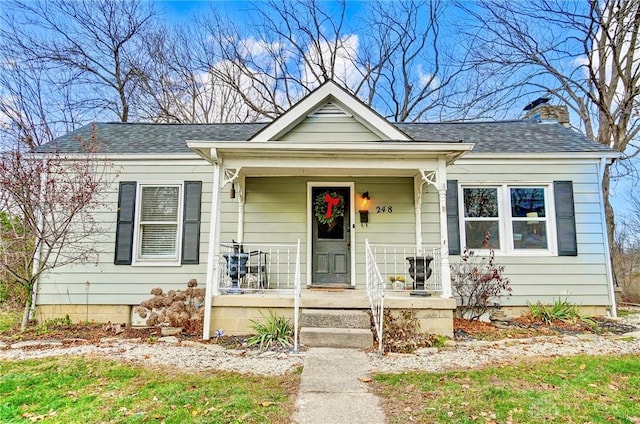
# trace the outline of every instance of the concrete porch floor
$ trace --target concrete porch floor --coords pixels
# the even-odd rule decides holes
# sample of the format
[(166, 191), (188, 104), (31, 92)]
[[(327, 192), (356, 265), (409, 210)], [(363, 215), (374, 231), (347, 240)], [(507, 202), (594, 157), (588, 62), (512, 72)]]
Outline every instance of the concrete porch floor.
[[(254, 321), (260, 321), (272, 310), (278, 315), (293, 319), (294, 309), (294, 299), (292, 291), (281, 291), (269, 290), (269, 291), (231, 295), (226, 294), (214, 296), (212, 305), (211, 330), (224, 329), (227, 334), (246, 334), (251, 333), (250, 328)], [(453, 298), (442, 298), (435, 294), (430, 297), (423, 297), (411, 296), (409, 291), (390, 291), (385, 293), (384, 308), (396, 313), (402, 310), (412, 310), (420, 324), (421, 331), (449, 336), (453, 336), (453, 320), (456, 303)], [(305, 288), (301, 290), (300, 307), (300, 313), (304, 309), (322, 309), (369, 310), (370, 306), (365, 290), (349, 289), (323, 289)]]

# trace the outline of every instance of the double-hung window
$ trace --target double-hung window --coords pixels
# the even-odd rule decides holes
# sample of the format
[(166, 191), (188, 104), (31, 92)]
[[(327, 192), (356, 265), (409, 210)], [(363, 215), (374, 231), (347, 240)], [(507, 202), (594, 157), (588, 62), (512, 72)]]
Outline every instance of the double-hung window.
[(200, 230), (202, 181), (191, 181), (164, 183), (141, 183), (134, 181), (123, 181), (119, 183), (118, 198), (118, 206), (114, 265), (142, 265), (175, 266), (183, 264), (198, 264), (200, 253)]
[(530, 253), (535, 252), (549, 252), (553, 250), (551, 240), (553, 234), (549, 219), (550, 202), (549, 197), (549, 185), (532, 186), (510, 185), (505, 184), (492, 186), (463, 186), (461, 196), (461, 216), (463, 217), (461, 227), (462, 239), (465, 246), (471, 249), (491, 249), (507, 252), (525, 251)]
[(179, 262), (179, 247), (182, 204), (182, 185), (152, 185), (140, 184), (139, 189), (138, 219), (135, 256), (136, 262), (148, 261), (169, 262)]

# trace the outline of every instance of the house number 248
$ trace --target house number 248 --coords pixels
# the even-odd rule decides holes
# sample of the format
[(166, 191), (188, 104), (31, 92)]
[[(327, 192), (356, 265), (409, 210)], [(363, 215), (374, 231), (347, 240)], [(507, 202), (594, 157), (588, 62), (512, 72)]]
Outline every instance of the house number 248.
[(393, 206), (389, 205), (390, 206), (376, 206), (376, 213), (393, 213)]

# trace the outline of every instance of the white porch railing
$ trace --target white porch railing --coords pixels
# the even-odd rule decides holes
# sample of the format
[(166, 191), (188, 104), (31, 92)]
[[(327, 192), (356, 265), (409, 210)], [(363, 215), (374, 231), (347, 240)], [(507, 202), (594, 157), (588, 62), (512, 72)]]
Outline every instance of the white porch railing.
[(378, 342), (378, 354), (383, 355), (383, 350), (382, 337), (383, 339), (384, 311), (385, 281), (378, 269), (375, 255), (371, 249), (368, 239), (365, 239), (366, 273), (366, 287), (367, 297), (369, 300), (375, 328)]
[(224, 294), (233, 292), (232, 287), (234, 275), (232, 271), (233, 267), (229, 267), (229, 258), (233, 257), (237, 250), (245, 254), (246, 261), (237, 278), (238, 288), (244, 293), (262, 292), (279, 290), (286, 291), (293, 291), (296, 287), (296, 281), (300, 279), (300, 248), (299, 243), (286, 244), (268, 243), (250, 243), (220, 244), (220, 269), (218, 285), (219, 292)]
[[(301, 292), (301, 263), (300, 240), (295, 244), (286, 244), (264, 243), (257, 244), (245, 243), (225, 244), (221, 245), (220, 265), (220, 277), (218, 283), (219, 293), (233, 293), (237, 294), (244, 293), (277, 292), (283, 294), (289, 293), (293, 294), (294, 302), (293, 324), (294, 328), (294, 343), (293, 350), (296, 354), (299, 350), (298, 335), (298, 322)], [(242, 271), (235, 275), (228, 263), (233, 256), (243, 256), (247, 259), (242, 267)], [(237, 288), (233, 287), (232, 279), (237, 279)]]
[(372, 252), (383, 279), (388, 283), (388, 290), (393, 291), (401, 291), (414, 289), (414, 282), (409, 270), (410, 264), (408, 258), (422, 258), (423, 261), (428, 262), (431, 270), (431, 275), (424, 281), (424, 291), (429, 292), (443, 293), (441, 271), (442, 267), (441, 254), (441, 248), (425, 246), (418, 248), (414, 245), (375, 244), (371, 246)]

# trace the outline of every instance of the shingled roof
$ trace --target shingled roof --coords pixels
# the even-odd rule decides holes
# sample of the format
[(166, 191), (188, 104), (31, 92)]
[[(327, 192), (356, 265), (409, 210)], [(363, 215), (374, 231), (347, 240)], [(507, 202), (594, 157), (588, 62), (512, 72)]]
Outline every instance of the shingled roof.
[[(430, 142), (457, 142), (474, 143), (473, 153), (523, 153), (603, 152), (608, 153), (614, 151), (558, 124), (517, 120), (511, 121), (450, 123), (399, 123), (395, 125), (415, 141)], [(96, 123), (98, 138), (103, 145), (102, 152), (120, 154), (180, 154), (192, 152), (186, 145), (186, 140), (237, 141), (245, 141), (269, 124), (265, 123), (235, 124), (164, 124), (142, 123)], [(88, 125), (69, 133), (40, 148), (40, 152), (80, 153), (78, 138), (89, 139), (93, 125)]]

